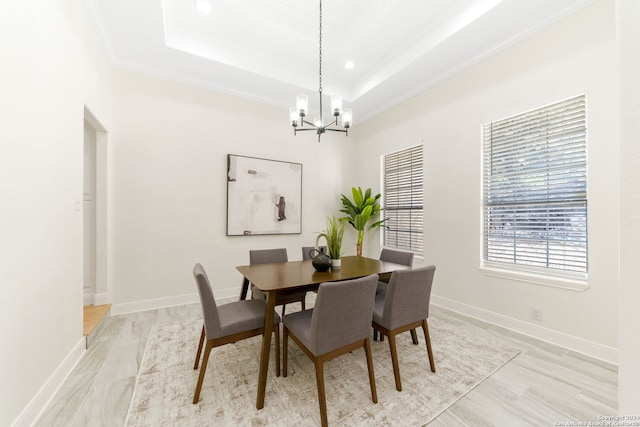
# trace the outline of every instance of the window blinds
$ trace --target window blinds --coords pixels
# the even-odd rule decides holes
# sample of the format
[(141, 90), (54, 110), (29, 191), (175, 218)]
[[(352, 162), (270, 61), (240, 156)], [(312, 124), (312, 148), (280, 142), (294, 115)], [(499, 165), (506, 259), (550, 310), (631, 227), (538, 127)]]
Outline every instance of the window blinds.
[(558, 271), (587, 272), (587, 169), (586, 146), (586, 106), (585, 95), (577, 97), (509, 118), (484, 125), (484, 178), (483, 182), (484, 222), (484, 259), (489, 262), (554, 269)]
[(415, 252), (423, 252), (423, 148), (421, 144), (413, 147), (385, 155), (383, 163), (383, 214), (386, 219), (384, 224), (383, 243), (385, 247), (407, 250)]

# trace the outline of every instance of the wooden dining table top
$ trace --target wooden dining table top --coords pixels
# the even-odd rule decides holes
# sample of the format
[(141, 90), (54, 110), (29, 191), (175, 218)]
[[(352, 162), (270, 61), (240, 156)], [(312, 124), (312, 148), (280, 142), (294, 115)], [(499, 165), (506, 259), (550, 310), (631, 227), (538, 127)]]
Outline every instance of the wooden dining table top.
[(273, 291), (281, 291), (289, 289), (305, 287), (317, 287), (320, 283), (352, 279), (366, 276), (372, 274), (379, 274), (382, 278), (391, 274), (395, 270), (410, 268), (403, 265), (360, 256), (347, 256), (341, 258), (341, 268), (318, 273), (314, 268), (311, 260), (239, 266), (235, 268), (249, 281), (259, 289), (266, 292)]

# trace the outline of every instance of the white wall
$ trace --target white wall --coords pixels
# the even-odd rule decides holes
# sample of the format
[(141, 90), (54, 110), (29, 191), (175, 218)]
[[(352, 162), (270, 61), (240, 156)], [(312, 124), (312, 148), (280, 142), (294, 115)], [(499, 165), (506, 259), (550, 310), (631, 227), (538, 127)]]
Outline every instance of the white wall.
[[(617, 358), (617, 309), (618, 203), (618, 167), (615, 24), (614, 2), (601, 1), (512, 46), (354, 129), (358, 144), (361, 168), (354, 172), (346, 171), (345, 183), (367, 177), (369, 186), (379, 188), (379, 155), (424, 141), (425, 163), (425, 262), (437, 265), (433, 302), (613, 361)], [(479, 271), (481, 255), (481, 124), (526, 111), (576, 95), (581, 93), (587, 94), (589, 193), (589, 289), (580, 292), (486, 276)], [(532, 322), (531, 307), (540, 307), (543, 312), (543, 322)], [(369, 254), (375, 255), (378, 248), (369, 246)]]
[(82, 352), (82, 201), (83, 117), (85, 104), (107, 123), (109, 119), (109, 65), (81, 2), (69, 0), (37, 0), (29, 2), (3, 2), (0, 8), (0, 51), (2, 56), (0, 70), (0, 257), (0, 339), (2, 346), (0, 365), (0, 425), (29, 424), (62, 379), (58, 374), (73, 365)]
[(640, 212), (640, 128), (640, 104), (640, 41), (640, 3), (635, 0), (617, 0), (616, 6), (618, 28), (620, 76), (621, 147), (620, 151), (621, 165), (620, 187), (621, 191), (620, 225), (621, 229), (620, 256), (620, 296), (619, 300), (620, 328), (619, 347), (620, 351), (619, 368), (619, 414), (631, 415), (640, 413), (640, 311), (638, 307), (640, 296)]
[[(234, 266), (249, 264), (249, 249), (286, 247), (291, 260), (301, 259), (301, 246), (314, 244), (316, 233), (324, 227), (326, 216), (338, 210), (344, 147), (354, 142), (343, 135), (324, 135), (318, 144), (315, 134), (302, 133), (295, 137), (287, 121), (286, 109), (269, 106), (129, 71), (117, 70), (114, 74), (114, 106), (111, 180), (113, 197), (111, 203), (112, 269), (109, 276), (115, 313), (174, 303), (181, 299), (198, 301), (192, 273), (193, 264), (200, 261), (208, 271), (217, 297), (239, 296), (242, 278)], [(275, 236), (226, 236), (226, 154), (232, 154), (303, 163), (303, 234)]]

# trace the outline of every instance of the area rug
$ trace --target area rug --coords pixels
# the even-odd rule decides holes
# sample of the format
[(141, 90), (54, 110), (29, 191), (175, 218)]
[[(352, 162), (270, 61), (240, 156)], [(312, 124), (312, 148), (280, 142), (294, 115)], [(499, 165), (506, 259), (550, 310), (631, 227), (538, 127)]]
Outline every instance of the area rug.
[[(274, 352), (272, 348), (264, 409), (255, 409), (261, 337), (256, 337), (236, 343), (213, 349), (202, 388), (199, 404), (191, 404), (198, 374), (193, 368), (202, 320), (159, 324), (151, 331), (132, 398), (126, 425), (132, 426), (315, 426), (320, 424), (314, 365), (290, 339), (289, 346), (289, 370), (287, 378), (275, 376)], [(373, 357), (378, 397), (378, 404), (373, 404), (371, 397), (364, 351), (360, 349), (325, 363), (325, 383), (329, 424), (345, 426), (421, 426), (428, 423), (519, 353), (518, 349), (497, 341), (479, 327), (433, 316), (428, 319), (436, 366), (436, 374), (430, 371), (424, 337), (419, 329), (420, 345), (412, 345), (409, 333), (398, 336), (397, 341), (403, 392), (396, 391), (388, 343), (372, 341)]]

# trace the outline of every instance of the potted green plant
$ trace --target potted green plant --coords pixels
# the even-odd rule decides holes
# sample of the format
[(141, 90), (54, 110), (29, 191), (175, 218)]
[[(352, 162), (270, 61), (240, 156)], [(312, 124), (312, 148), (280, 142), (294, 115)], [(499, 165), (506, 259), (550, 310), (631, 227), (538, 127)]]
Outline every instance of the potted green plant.
[(318, 248), (319, 238), (324, 237), (327, 243), (328, 254), (332, 261), (332, 268), (340, 268), (340, 260), (342, 253), (342, 243), (346, 224), (334, 215), (333, 215), (328, 218), (326, 229), (321, 232), (317, 237), (315, 247)]
[[(382, 209), (380, 206), (379, 201), (381, 193), (371, 197), (371, 188), (368, 188), (364, 193), (360, 187), (353, 187), (352, 192), (353, 200), (351, 200), (342, 193), (342, 201), (343, 209), (339, 210), (348, 216), (339, 219), (349, 222), (357, 232), (356, 252), (357, 256), (362, 256), (363, 239), (365, 234), (373, 229), (380, 227), (384, 223), (384, 219), (375, 221), (377, 215)], [(373, 223), (369, 224), (372, 220)]]

